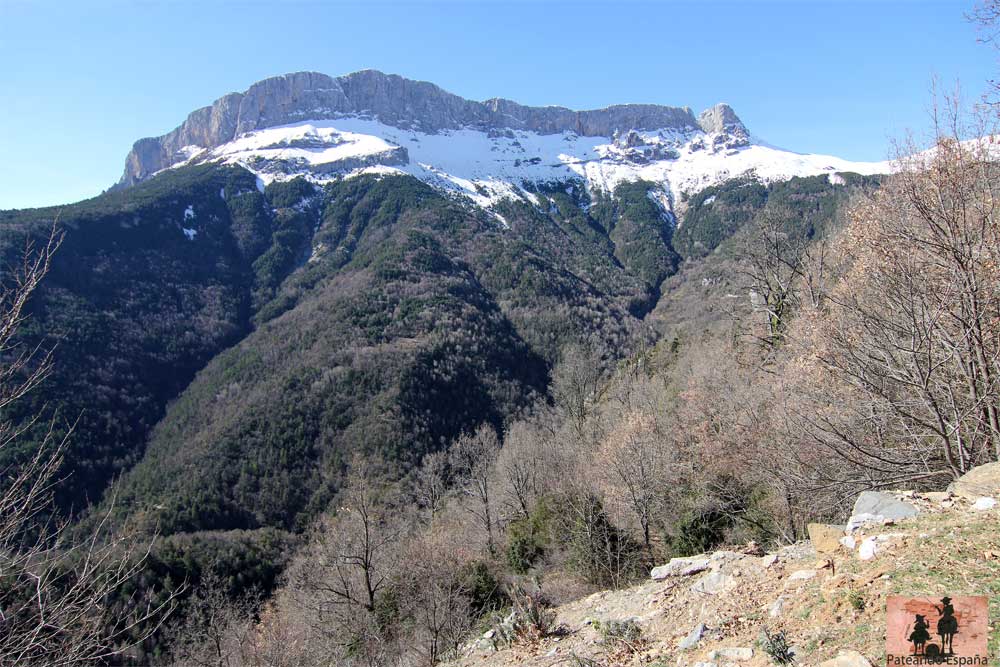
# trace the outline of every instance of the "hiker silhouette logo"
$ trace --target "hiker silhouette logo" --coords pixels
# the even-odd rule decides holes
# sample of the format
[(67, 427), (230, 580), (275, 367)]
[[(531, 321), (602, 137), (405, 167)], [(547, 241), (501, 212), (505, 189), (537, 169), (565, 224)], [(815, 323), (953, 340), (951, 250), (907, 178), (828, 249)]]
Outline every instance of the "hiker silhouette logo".
[(886, 650), (888, 666), (942, 664), (973, 667), (988, 665), (987, 650), (988, 602), (985, 596), (945, 597), (919, 597), (889, 596), (887, 603), (887, 619)]

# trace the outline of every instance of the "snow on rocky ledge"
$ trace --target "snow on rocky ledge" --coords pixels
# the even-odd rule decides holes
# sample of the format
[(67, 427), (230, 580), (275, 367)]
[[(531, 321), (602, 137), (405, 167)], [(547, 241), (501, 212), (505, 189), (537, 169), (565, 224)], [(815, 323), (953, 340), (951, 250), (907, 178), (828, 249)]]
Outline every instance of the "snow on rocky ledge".
[(488, 131), (461, 129), (429, 133), (394, 127), (366, 117), (346, 116), (340, 119), (304, 121), (244, 133), (234, 140), (211, 149), (188, 145), (173, 167), (208, 161), (238, 164), (255, 173), (262, 181), (285, 180), (302, 175), (318, 183), (369, 173), (407, 173), (441, 190), (466, 196), (482, 207), (490, 207), (507, 198), (530, 198), (523, 188), (524, 183), (583, 180), (590, 190), (612, 191), (620, 182), (646, 180), (656, 183), (669, 197), (671, 207), (682, 193), (690, 194), (723, 181), (751, 173), (766, 183), (798, 176), (828, 175), (831, 183), (843, 182), (838, 172), (889, 173), (889, 162), (853, 162), (830, 156), (798, 153), (779, 149), (739, 132), (690, 130), (630, 131), (623, 136), (609, 137), (580, 136), (573, 132), (546, 134), (520, 130)]

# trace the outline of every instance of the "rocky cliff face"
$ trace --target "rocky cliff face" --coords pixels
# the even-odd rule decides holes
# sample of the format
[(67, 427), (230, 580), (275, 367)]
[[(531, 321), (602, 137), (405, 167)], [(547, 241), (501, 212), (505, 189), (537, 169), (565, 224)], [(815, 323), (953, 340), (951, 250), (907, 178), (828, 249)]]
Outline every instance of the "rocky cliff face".
[(189, 147), (214, 148), (250, 131), (307, 120), (333, 119), (348, 116), (370, 116), (390, 126), (430, 133), (465, 128), (486, 131), (525, 130), (543, 134), (574, 132), (581, 136), (612, 136), (633, 130), (734, 131), (746, 132), (741, 122), (728, 105), (718, 105), (695, 117), (690, 108), (635, 104), (613, 106), (598, 110), (576, 111), (560, 107), (530, 107), (500, 98), (479, 102), (467, 100), (431, 84), (369, 69), (336, 78), (313, 72), (300, 72), (263, 80), (242, 93), (230, 93), (208, 106), (192, 112), (180, 126), (162, 137), (139, 139), (128, 156), (119, 187), (128, 187), (187, 157)]
[(726, 104), (718, 104), (713, 107), (702, 112), (698, 117), (698, 125), (706, 132), (711, 133), (730, 132), (746, 134), (746, 129), (731, 107)]

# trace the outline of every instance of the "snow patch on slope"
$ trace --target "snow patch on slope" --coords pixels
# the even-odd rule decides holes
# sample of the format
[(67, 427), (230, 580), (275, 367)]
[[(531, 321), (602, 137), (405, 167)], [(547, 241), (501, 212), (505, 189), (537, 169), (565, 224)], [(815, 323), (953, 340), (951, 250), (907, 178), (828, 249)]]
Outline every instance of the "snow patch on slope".
[(824, 174), (835, 184), (838, 172), (888, 173), (889, 162), (853, 162), (830, 156), (796, 153), (776, 148), (753, 138), (731, 134), (670, 130), (629, 132), (623, 137), (583, 137), (571, 132), (552, 134), (508, 130), (486, 132), (474, 129), (451, 130), (432, 134), (392, 127), (370, 118), (350, 116), (334, 120), (306, 121), (249, 132), (228, 143), (209, 150), (194, 146), (184, 148), (185, 158), (172, 166), (212, 160), (241, 165), (258, 175), (258, 186), (303, 175), (317, 183), (365, 174), (410, 174), (441, 190), (465, 196), (486, 209), (507, 198), (521, 199), (538, 204), (538, 199), (521, 187), (526, 183), (583, 180), (589, 190), (611, 191), (622, 182), (648, 180), (658, 184), (664, 210), (670, 212), (681, 194), (696, 192), (708, 186), (751, 173), (764, 182)]
[(378, 136), (341, 131), (329, 124), (298, 123), (293, 125), (268, 128), (246, 134), (211, 151), (211, 158), (232, 162), (247, 162), (253, 160), (271, 160), (299, 162), (314, 166), (338, 161), (347, 158), (376, 154), (389, 150), (393, 147)]

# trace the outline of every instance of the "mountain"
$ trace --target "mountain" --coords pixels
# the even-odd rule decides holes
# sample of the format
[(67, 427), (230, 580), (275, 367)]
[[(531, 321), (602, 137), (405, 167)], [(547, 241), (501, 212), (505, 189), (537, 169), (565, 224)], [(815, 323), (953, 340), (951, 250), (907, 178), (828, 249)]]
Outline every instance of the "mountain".
[(776, 210), (796, 234), (822, 235), (854, 192), (877, 187), (877, 174), (886, 167), (781, 151), (758, 142), (725, 104), (695, 115), (688, 109), (628, 104), (594, 111), (526, 107), (504, 100), (469, 102), (427, 83), (367, 71), (337, 78), (307, 72), (269, 79), (195, 112), (171, 134), (136, 142), (120, 184), (100, 196), (68, 206), (0, 212), (0, 261), (16, 264), (27, 244), (44, 242), (54, 224), (66, 234), (50, 273), (30, 303), (20, 342), (54, 349), (54, 373), (28, 402), (5, 409), (4, 417), (30, 425), (20, 449), (4, 452), (0, 467), (32, 452), (52, 419), (61, 434), (73, 429), (58, 498), (61, 507), (86, 521), (91, 507), (109, 507), (160, 534), (149, 587), (195, 578), (206, 563), (223, 563), (240, 587), (270, 589), (280, 568), (280, 551), (329, 506), (351, 468), (363, 461), (401, 479), (425, 456), (486, 421), (499, 428), (532, 406), (551, 404), (550, 380), (561, 358), (572, 349), (606, 370), (661, 336), (696, 336), (722, 321), (739, 290), (737, 245), (732, 240), (761, 210)]
[(671, 212), (683, 195), (751, 172), (764, 182), (839, 172), (870, 174), (888, 172), (887, 163), (858, 163), (821, 155), (805, 155), (777, 149), (753, 137), (730, 106), (721, 103), (695, 116), (689, 108), (639, 104), (618, 105), (596, 110), (576, 111), (560, 107), (530, 107), (499, 98), (477, 103), (454, 95), (432, 84), (367, 70), (335, 78), (308, 71), (263, 80), (242, 93), (232, 93), (190, 114), (184, 123), (168, 134), (135, 142), (118, 187), (130, 186), (166, 169), (206, 162), (238, 164), (257, 174), (265, 183), (304, 175), (316, 183), (366, 173), (407, 173), (445, 191), (461, 194), (488, 208), (509, 197), (535, 201), (523, 184), (577, 179), (610, 193), (621, 182), (645, 180), (658, 185)]

